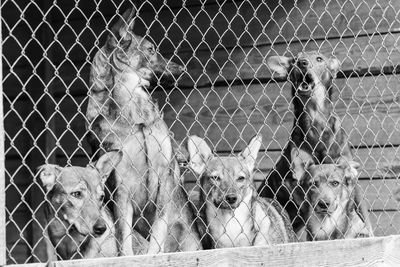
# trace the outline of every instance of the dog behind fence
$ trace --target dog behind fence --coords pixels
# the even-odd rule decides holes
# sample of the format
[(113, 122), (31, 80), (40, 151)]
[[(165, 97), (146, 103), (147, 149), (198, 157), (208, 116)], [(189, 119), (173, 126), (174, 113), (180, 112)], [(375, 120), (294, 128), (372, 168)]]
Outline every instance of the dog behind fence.
[[(56, 256), (61, 260), (188, 251), (243, 246), (273, 245), (282, 243), (379, 236), (370, 224), (379, 225), (368, 211), (364, 185), (377, 180), (358, 179), (368, 166), (359, 155), (353, 152), (351, 135), (337, 110), (334, 86), (350, 87), (337, 79), (348, 80), (354, 78), (346, 65), (346, 72), (342, 72), (343, 63), (325, 49), (288, 48), (278, 39), (271, 41), (272, 47), (261, 44), (260, 58), (253, 59), (263, 66), (247, 72), (253, 49), (256, 45), (243, 48), (240, 42), (248, 37), (236, 36), (237, 47), (227, 49), (225, 36), (220, 35), (216, 50), (204, 55), (194, 47), (184, 51), (186, 57), (177, 60), (189, 37), (185, 35), (182, 41), (173, 40), (175, 35), (169, 35), (175, 52), (165, 51), (157, 38), (153, 39), (149, 28), (140, 31), (135, 28), (143, 16), (143, 4), (138, 4), (122, 13), (117, 7), (115, 21), (107, 22), (95, 42), (102, 45), (98, 50), (92, 46), (90, 51), (96, 52), (90, 64), (90, 87), (88, 92), (78, 96), (85, 100), (72, 117), (81, 115), (87, 127), (79, 126), (84, 134), (72, 133), (89, 164), (85, 167), (78, 167), (77, 153), (67, 151), (66, 164), (60, 160), (53, 160), (51, 145), (45, 148), (46, 162), (60, 163), (41, 165), (36, 175), (44, 193), (46, 227), (33, 233), (49, 240)], [(261, 102), (278, 92), (293, 109), (292, 126), (287, 127), (286, 117), (274, 119), (290, 136), (280, 135), (265, 117), (261, 118), (264, 129), (251, 126), (251, 131), (235, 125), (236, 119), (251, 125), (251, 116), (246, 113), (247, 103), (240, 102), (245, 95), (256, 100), (249, 114), (263, 109)], [(34, 112), (38, 109), (42, 96), (37, 94), (31, 99), (27, 80), (21, 95), (25, 95), (28, 102), (32, 99)], [(17, 234), (31, 246), (32, 257), (41, 246), (35, 244), (37, 237), (25, 238), (22, 227)], [(67, 95), (73, 103), (80, 103), (71, 93), (74, 89), (72, 83), (66, 92), (56, 93), (62, 100)], [(12, 179), (7, 194), (16, 188), (24, 206), (26, 195)], [(198, 114), (185, 97), (192, 94), (199, 94), (196, 104), (200, 106)], [(213, 127), (228, 124), (216, 141)], [(235, 98), (239, 106), (224, 107), (227, 96)], [(369, 150), (377, 148), (377, 144), (365, 143), (370, 161), (376, 161)], [(245, 57), (236, 59), (229, 53), (236, 50), (239, 45)], [(66, 120), (69, 128), (71, 123), (56, 104), (55, 114)], [(254, 83), (261, 83), (263, 97), (257, 99), (260, 92), (252, 90)], [(195, 37), (207, 43), (211, 31)], [(275, 81), (290, 86), (291, 94), (287, 94)], [(43, 95), (52, 100), (54, 96), (49, 85)], [(186, 90), (182, 102), (173, 101), (182, 90)], [(371, 64), (368, 75), (381, 77)], [(33, 146), (41, 150), (40, 138), (33, 138)], [(182, 11), (194, 9), (191, 4), (183, 3)], [(265, 128), (274, 134), (272, 147)], [(227, 87), (226, 92), (215, 93), (221, 84)], [(210, 125), (202, 124), (201, 116), (208, 116)], [(44, 125), (46, 131), (53, 129), (46, 117)], [(41, 224), (40, 215), (34, 214), (33, 223)], [(215, 62), (219, 69), (211, 68), (203, 62)], [(86, 41), (83, 34), (77, 42), (77, 47)], [(271, 70), (264, 80), (259, 72)], [(55, 44), (63, 37), (55, 31)], [(8, 136), (12, 148), (18, 140)], [(11, 75), (17, 66), (10, 60)], [(37, 158), (31, 166), (45, 163)], [(329, 44), (331, 36), (329, 31), (324, 40)], [(226, 20), (230, 16), (222, 11), (218, 11)], [(162, 113), (169, 108), (175, 111), (167, 115)], [(81, 135), (86, 137), (90, 147), (81, 144), (85, 141)], [(302, 51), (296, 54), (288, 53), (289, 49)], [(352, 72), (358, 67), (353, 59)], [(236, 87), (239, 82), (244, 82), (247, 86)], [(9, 100), (11, 109), (15, 108), (13, 100)], [(182, 105), (192, 110), (186, 114)], [(12, 225), (13, 211), (8, 211)], [(283, 37), (288, 38), (289, 32), (282, 32)], [(249, 141), (248, 146), (242, 146), (242, 141)], [(252, 5), (251, 1), (243, 1), (244, 5)], [(200, 64), (191, 62), (199, 57)], [(239, 134), (229, 132), (233, 127)], [(216, 105), (215, 114), (210, 102)], [(229, 144), (221, 148), (221, 141)], [(225, 113), (232, 115), (227, 121)], [(54, 146), (64, 149), (58, 142)], [(161, 11), (169, 12), (168, 6)], [(244, 15), (238, 12), (236, 18)]]
[[(317, 221), (313, 206), (319, 207), (318, 214), (325, 214), (319, 220), (333, 220), (339, 217), (353, 217), (366, 224), (366, 236), (371, 235), (368, 217), (356, 186), (350, 187), (357, 192), (347, 199), (357, 212), (342, 207), (342, 213), (334, 217), (329, 210), (334, 201), (325, 204), (325, 209), (320, 208), (320, 202), (315, 203), (306, 175), (311, 171), (311, 180), (318, 176), (306, 161), (322, 164), (325, 176), (338, 177), (336, 183), (356, 185), (354, 178), (347, 180), (348, 171), (338, 172), (341, 167), (335, 163), (352, 160), (352, 155), (339, 121), (332, 113), (331, 91), (332, 81), (339, 70), (339, 61), (333, 58), (327, 58), (319, 52), (300, 53), (297, 58), (275, 56), (268, 59), (268, 65), (280, 75), (288, 78), (292, 85), (295, 121), (291, 139), (280, 161), (261, 187), (258, 197), (252, 181), (254, 167), (262, 140), (260, 136), (253, 138), (248, 147), (235, 157), (214, 157), (208, 145), (199, 137), (193, 136), (188, 138), (189, 166), (200, 179), (200, 193), (195, 205), (191, 205), (182, 184), (168, 129), (157, 105), (147, 92), (154, 79), (167, 79), (182, 72), (182, 68), (176, 64), (163, 58), (155, 49), (154, 45), (144, 38), (133, 33), (135, 9), (125, 11), (120, 20), (113, 26), (104, 46), (96, 55), (92, 64), (90, 97), (86, 115), (89, 141), (98, 160), (94, 168), (81, 169), (74, 167), (79, 179), (74, 185), (72, 176), (64, 174), (70, 169), (57, 166), (46, 166), (41, 173), (41, 178), (48, 194), (50, 207), (62, 212), (49, 213), (47, 218), (50, 226), (56, 221), (67, 230), (56, 236), (51, 226), (49, 236), (60, 258), (107, 256), (167, 252), (239, 246), (266, 245), (297, 241), (291, 223), (301, 239), (300, 228), (306, 225), (310, 240), (354, 237), (361, 236), (344, 227), (336, 229), (344, 234), (316, 234)], [(112, 215), (103, 201), (105, 181), (112, 192), (109, 200)], [(90, 186), (88, 177), (95, 175), (102, 180), (100, 185)], [(94, 203), (97, 208), (91, 208), (86, 204), (79, 207), (75, 204), (77, 200)], [(86, 208), (97, 212), (91, 220), (85, 219), (90, 213)], [(81, 182), (86, 189), (85, 193), (76, 189)], [(331, 198), (343, 197), (338, 193), (331, 193)], [(64, 191), (56, 190), (56, 180)], [(351, 174), (357, 177), (357, 171), (352, 168)], [(68, 199), (60, 199), (59, 195), (68, 195)], [(346, 220), (346, 225), (351, 225), (354, 220)], [(121, 152), (103, 152), (115, 149)], [(335, 222), (331, 222), (331, 227), (335, 228)]]

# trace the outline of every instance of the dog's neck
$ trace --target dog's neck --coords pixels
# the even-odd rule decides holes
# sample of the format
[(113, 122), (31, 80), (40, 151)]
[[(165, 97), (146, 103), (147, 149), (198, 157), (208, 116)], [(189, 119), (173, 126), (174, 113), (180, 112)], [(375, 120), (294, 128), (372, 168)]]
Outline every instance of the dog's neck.
[[(331, 97), (332, 99), (330, 85), (325, 85), (321, 83), (316, 84), (314, 90), (310, 96), (302, 95), (299, 93), (297, 93), (295, 88), (292, 89), (294, 110), (295, 119), (298, 123), (298, 125), (302, 126), (313, 121), (318, 121), (322, 124), (324, 119), (325, 121), (329, 118), (333, 108)], [(326, 86), (330, 86), (327, 89)]]
[[(123, 66), (115, 66), (118, 60), (111, 60), (116, 56), (113, 54), (110, 59), (105, 55), (108, 54), (103, 51), (103, 53), (97, 53), (94, 59), (91, 72), (91, 85), (89, 101), (93, 103), (88, 105), (87, 116), (89, 122), (97, 118), (101, 115), (105, 116), (108, 120), (112, 120), (133, 126), (140, 124), (149, 125), (162, 118), (162, 114), (159, 109), (157, 103), (153, 101), (147, 89), (150, 85), (149, 81), (141, 77), (139, 73), (125, 64), (123, 70), (119, 70)], [(112, 62), (115, 68), (110, 67)], [(108, 121), (109, 124), (113, 124), (112, 121)], [(113, 69), (118, 69), (118, 72)]]
[(138, 78), (136, 74), (124, 74), (125, 81), (120, 85), (116, 85), (118, 86), (133, 85), (132, 88), (122, 89), (114, 89), (112, 97), (115, 102), (117, 103), (118, 107), (112, 109), (114, 113), (112, 117), (119, 120), (125, 120), (129, 124), (140, 124), (149, 125), (153, 123), (158, 119), (162, 118), (161, 112), (159, 111), (158, 104), (154, 102), (151, 96), (147, 90), (149, 85), (145, 85), (137, 84), (137, 78)]
[[(336, 116), (332, 116), (333, 110), (333, 105), (331, 99), (331, 87), (330, 83), (324, 84), (320, 83), (315, 85), (314, 90), (310, 96), (303, 95), (297, 92), (294, 88), (292, 89), (294, 110), (294, 124), (292, 134), (292, 139), (299, 148), (306, 145), (312, 146), (310, 148), (317, 146), (316, 142), (322, 140), (321, 138), (325, 132), (336, 132)], [(330, 86), (327, 89), (326, 86)]]

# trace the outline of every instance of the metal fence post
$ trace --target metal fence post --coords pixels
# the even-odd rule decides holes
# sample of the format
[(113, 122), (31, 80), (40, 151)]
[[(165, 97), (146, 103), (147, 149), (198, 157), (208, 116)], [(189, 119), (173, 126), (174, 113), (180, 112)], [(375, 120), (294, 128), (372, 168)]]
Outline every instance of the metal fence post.
[[(5, 138), (4, 137), (4, 129), (3, 106), (3, 92), (2, 83), (0, 83), (0, 97), (1, 95), (0, 104), (0, 267), (6, 264), (6, 221), (5, 217), (6, 215), (5, 208), (6, 210), (5, 195), (5, 163), (4, 142)], [(2, 62), (0, 59), (0, 80), (3, 81), (2, 74)], [(2, 40), (2, 34), (1, 19), (0, 22), (0, 40)], [(0, 55), (2, 55), (2, 45), (0, 45)]]

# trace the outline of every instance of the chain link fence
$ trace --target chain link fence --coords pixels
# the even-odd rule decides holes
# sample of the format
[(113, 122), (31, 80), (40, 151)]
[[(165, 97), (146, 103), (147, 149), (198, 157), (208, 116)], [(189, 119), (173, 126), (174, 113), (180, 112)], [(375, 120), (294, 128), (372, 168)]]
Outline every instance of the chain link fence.
[[(342, 128), (355, 160), (340, 167), (326, 164), (306, 167), (308, 161), (300, 156), (299, 166), (290, 164), (290, 173), (298, 168), (309, 170), (307, 184), (299, 181), (297, 187), (302, 197), (322, 213), (329, 213), (334, 201), (315, 201), (308, 188), (322, 186), (330, 183), (329, 193), (338, 185), (330, 180), (338, 180), (341, 187), (350, 188), (349, 175), (357, 181), (358, 200), (346, 190), (342, 193), (357, 204), (364, 203), (374, 236), (398, 234), (400, 222), (398, 210), (399, 134), (399, 16), (400, 4), (396, 1), (366, 0), (302, 1), (218, 1), (197, 0), (177, 1), (50, 1), (6, 0), (1, 3), (3, 86), (6, 172), (6, 245), (7, 263), (45, 262), (49, 259), (106, 256), (124, 254), (198, 249), (209, 241), (212, 247), (255, 244), (257, 239), (237, 217), (224, 218), (217, 210), (237, 208), (251, 187), (255, 193), (272, 171), (279, 170), (279, 158), (299, 157), (284, 152), (289, 140), (293, 141), (296, 99), (302, 99), (297, 90), (330, 85), (324, 75), (336, 76), (329, 91), (331, 113), (321, 112), (330, 124), (333, 117), (336, 123), (330, 136)], [(312, 77), (303, 69), (301, 52), (317, 50), (324, 60), (337, 59), (341, 67), (327, 64), (329, 71)], [(274, 240), (287, 243), (294, 238), (284, 231), (286, 217), (276, 204), (258, 199), (268, 209), (262, 214), (276, 220)], [(289, 61), (279, 61), (279, 66), (291, 66), (287, 77), (278, 77), (279, 71), (271, 66), (269, 58), (284, 54)], [(217, 211), (205, 220), (199, 213), (204, 199), (213, 200)], [(308, 71), (319, 64), (319, 58), (308, 56)], [(250, 220), (255, 220), (257, 207), (246, 207)], [(347, 171), (350, 166), (358, 167), (358, 174), (351, 176)], [(353, 211), (342, 211), (359, 225)], [(304, 218), (300, 210), (286, 219)], [(256, 221), (254, 228), (261, 232), (264, 224)], [(226, 167), (226, 174), (211, 171)], [(292, 192), (287, 203), (297, 202)], [(105, 182), (110, 173), (116, 180)], [(54, 229), (61, 229), (62, 237), (57, 236)], [(287, 211), (292, 204), (281, 203)], [(342, 238), (345, 232), (329, 238)], [(358, 215), (361, 208), (352, 206)], [(133, 7), (135, 11), (123, 13)], [(311, 110), (304, 113), (312, 117)], [(312, 148), (314, 157), (318, 149)], [(278, 190), (288, 186), (283, 183)], [(262, 143), (255, 137), (262, 136)]]

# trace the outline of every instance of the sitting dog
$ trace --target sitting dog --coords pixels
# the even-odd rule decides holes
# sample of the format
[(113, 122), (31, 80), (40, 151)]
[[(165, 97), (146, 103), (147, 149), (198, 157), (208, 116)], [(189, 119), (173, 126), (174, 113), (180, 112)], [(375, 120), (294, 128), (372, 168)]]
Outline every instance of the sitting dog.
[(311, 160), (306, 164), (304, 177), (301, 180), (302, 188), (307, 188), (306, 195), (307, 204), (310, 205), (307, 223), (306, 222), (307, 240), (311, 241), (316, 240), (324, 240), (343, 239), (373, 236), (372, 229), (368, 226), (361, 219), (356, 212), (354, 191), (357, 181), (359, 163), (353, 161), (347, 162), (343, 160), (340, 164), (325, 164), (315, 165)]
[[(341, 63), (335, 58), (328, 58), (318, 52), (300, 52), (296, 58), (280, 56), (269, 57), (267, 65), (281, 77), (286, 77), (292, 86), (292, 91), (294, 111), (294, 123), (290, 140), (286, 146), (281, 157), (275, 167), (258, 190), (260, 196), (271, 198), (275, 197), (288, 212), (295, 232), (299, 233), (304, 226), (307, 219), (308, 205), (303, 205), (305, 197), (304, 189), (299, 186), (300, 178), (304, 173), (304, 164), (309, 157), (317, 164), (328, 163), (334, 163), (342, 158), (351, 161), (353, 157), (346, 135), (337, 116), (333, 113), (332, 94), (332, 81), (336, 76)], [(355, 194), (356, 210), (362, 220), (370, 227), (367, 209), (363, 203), (360, 188), (356, 185)], [(300, 149), (307, 153), (298, 153)]]
[(267, 199), (257, 197), (252, 178), (253, 170), (259, 149), (261, 145), (261, 136), (255, 136), (238, 157), (214, 157), (209, 147), (204, 140), (196, 136), (190, 136), (188, 141), (189, 161), (189, 166), (197, 175), (201, 176), (201, 190), (199, 203), (201, 218), (199, 225), (202, 232), (210, 234), (203, 241), (203, 248), (218, 248), (266, 245), (292, 242), (296, 240), (288, 216), (279, 204)]
[(116, 232), (120, 255), (132, 255), (132, 239), (130, 235), (132, 226), (150, 241), (148, 253), (183, 251), (202, 249), (197, 228), (193, 225), (194, 215), (190, 205), (187, 205), (187, 196), (181, 184), (179, 167), (174, 155), (169, 130), (156, 103), (152, 99), (148, 91), (151, 82), (159, 80), (159, 82), (173, 80), (173, 75), (182, 74), (182, 67), (165, 59), (157, 53), (153, 44), (144, 38), (133, 33), (135, 9), (125, 11), (120, 20), (113, 26), (105, 44), (95, 56), (91, 71), (91, 87), (86, 116), (89, 134), (88, 139), (95, 153), (101, 154), (111, 149), (120, 149), (125, 153), (110, 180), (110, 187), (114, 192), (112, 197), (114, 204), (113, 211), (116, 222)]
[[(113, 151), (107, 153), (100, 157), (94, 167), (89, 166), (85, 168), (81, 167), (61, 167), (57, 165), (44, 165), (40, 167), (39, 175), (46, 193), (46, 199), (45, 214), (48, 225), (47, 229), (50, 240), (56, 251), (56, 253), (62, 260), (82, 258), (95, 258), (103, 256), (109, 257), (117, 255), (117, 250), (113, 218), (107, 208), (103, 206), (104, 188), (104, 183), (111, 172), (118, 164), (122, 157), (121, 153)], [(147, 241), (139, 234), (135, 232), (132, 238), (134, 243), (133, 250), (133, 254), (142, 254), (147, 251)]]

